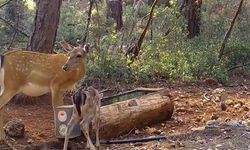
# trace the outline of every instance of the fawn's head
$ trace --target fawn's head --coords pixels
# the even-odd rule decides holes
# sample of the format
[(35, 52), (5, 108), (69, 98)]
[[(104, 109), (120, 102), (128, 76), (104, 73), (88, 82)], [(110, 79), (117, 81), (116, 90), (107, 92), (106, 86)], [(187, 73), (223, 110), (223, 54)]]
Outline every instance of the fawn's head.
[(89, 52), (89, 48), (90, 48), (89, 44), (86, 44), (83, 46), (74, 47), (69, 44), (65, 42), (62, 42), (61, 45), (66, 52), (68, 53), (67, 56), (68, 54), (68, 59), (65, 64), (64, 64), (62, 68), (63, 68), (64, 71), (68, 71), (73, 70), (77, 68), (82, 67), (82, 64), (84, 64), (86, 60), (87, 53)]
[(103, 93), (101, 93), (96, 89), (93, 87), (91, 86), (87, 88), (88, 93), (89, 91), (90, 97), (96, 98), (98, 100), (102, 99), (103, 95)]

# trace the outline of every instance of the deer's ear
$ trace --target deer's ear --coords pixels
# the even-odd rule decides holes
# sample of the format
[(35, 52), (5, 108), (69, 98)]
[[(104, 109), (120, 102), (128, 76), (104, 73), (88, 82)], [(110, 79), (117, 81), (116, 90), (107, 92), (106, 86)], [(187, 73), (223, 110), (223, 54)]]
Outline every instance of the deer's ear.
[(61, 42), (60, 44), (63, 49), (67, 52), (71, 51), (73, 49), (71, 45), (66, 42)]
[(90, 49), (90, 44), (86, 43), (88, 44), (85, 44), (83, 50), (87, 53), (89, 53)]

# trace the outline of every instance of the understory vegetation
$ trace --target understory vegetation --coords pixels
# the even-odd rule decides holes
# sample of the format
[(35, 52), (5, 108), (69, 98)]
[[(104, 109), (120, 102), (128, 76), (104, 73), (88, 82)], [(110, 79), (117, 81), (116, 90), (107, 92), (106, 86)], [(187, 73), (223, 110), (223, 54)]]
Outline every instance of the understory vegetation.
[[(240, 68), (243, 74), (248, 74), (250, 71), (250, 65), (244, 65), (250, 62), (250, 4), (245, 2), (228, 41), (225, 48), (225, 52), (221, 60), (218, 60), (219, 51), (225, 34), (236, 11), (238, 2), (233, 0), (215, 1), (204, 0), (202, 5), (201, 16), (201, 34), (191, 39), (187, 38), (186, 19), (179, 13), (180, 7), (177, 1), (172, 0), (170, 7), (157, 6), (154, 12), (153, 20), (142, 46), (138, 59), (130, 65), (127, 64), (131, 61), (125, 55), (127, 47), (130, 43), (138, 39), (147, 21), (150, 6), (146, 5), (139, 11), (138, 15), (134, 15), (133, 7), (125, 2), (123, 4), (123, 27), (121, 31), (116, 31), (114, 20), (106, 17), (106, 4), (99, 2), (92, 12), (92, 18), (89, 31), (88, 42), (93, 46), (88, 61), (88, 71), (86, 80), (91, 80), (97, 78), (102, 80), (109, 79), (128, 83), (135, 82), (146, 82), (172, 80), (179, 80), (188, 81), (199, 80), (207, 78), (213, 78), (223, 83), (229, 82), (229, 76), (231, 68), (242, 64)], [(77, 45), (82, 37), (87, 23), (87, 6), (76, 4), (80, 1), (68, 3), (64, 1), (61, 10), (61, 17), (57, 35), (56, 51), (60, 49), (59, 42), (63, 40), (69, 42), (73, 45)], [(1, 8), (0, 12), (3, 17), (21, 30), (29, 35), (32, 33), (32, 25), (35, 9), (31, 9), (25, 1), (17, 1), (18, 7), (19, 20), (15, 17), (18, 16), (12, 11), (11, 6), (15, 4), (12, 2)], [(16, 30), (1, 20), (0, 21), (0, 34), (2, 38), (0, 44), (2, 52), (10, 46), (13, 47), (26, 48), (29, 38), (18, 32), (14, 41), (11, 43), (12, 36)], [(1, 4), (5, 1), (0, 0)]]

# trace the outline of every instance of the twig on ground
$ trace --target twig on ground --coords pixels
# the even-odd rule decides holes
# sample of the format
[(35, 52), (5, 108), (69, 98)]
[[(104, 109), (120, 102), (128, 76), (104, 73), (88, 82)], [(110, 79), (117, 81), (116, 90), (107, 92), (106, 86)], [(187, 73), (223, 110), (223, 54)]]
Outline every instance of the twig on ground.
[(101, 141), (102, 144), (118, 144), (131, 143), (142, 142), (146, 142), (156, 140), (162, 140), (167, 138), (167, 137), (163, 135), (158, 135), (160, 136), (152, 136), (139, 138), (127, 139), (117, 140), (113, 140)]
[(203, 96), (205, 100), (210, 101), (212, 101), (216, 106), (217, 104), (213, 98), (208, 98), (207, 95), (209, 93), (206, 92)]
[(128, 137), (132, 132), (133, 131), (136, 129), (134, 128), (130, 130), (131, 131), (122, 137)]

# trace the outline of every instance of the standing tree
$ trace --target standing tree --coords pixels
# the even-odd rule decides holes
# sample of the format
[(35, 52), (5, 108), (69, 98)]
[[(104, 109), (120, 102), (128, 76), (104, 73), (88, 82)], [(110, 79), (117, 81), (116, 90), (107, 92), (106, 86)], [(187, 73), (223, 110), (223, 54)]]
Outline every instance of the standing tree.
[(188, 27), (188, 38), (192, 38), (199, 35), (200, 34), (200, 30), (201, 12), (200, 10), (202, 5), (202, 0), (183, 0), (182, 7), (181, 5), (181, 10), (188, 22), (187, 29)]
[(116, 22), (116, 30), (121, 30), (121, 29), (123, 26), (122, 14), (123, 14), (122, 0), (107, 0), (107, 18), (109, 17), (113, 18)]
[(60, 9), (62, 1), (63, 0), (39, 0), (37, 4), (36, 17), (35, 15), (34, 26), (34, 30), (29, 43), (28, 48), (29, 50), (33, 51), (37, 51), (45, 53), (53, 53), (54, 44), (56, 39), (57, 30), (60, 16)]

